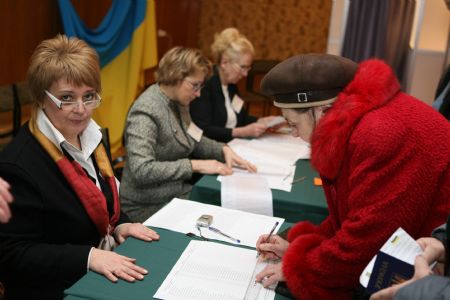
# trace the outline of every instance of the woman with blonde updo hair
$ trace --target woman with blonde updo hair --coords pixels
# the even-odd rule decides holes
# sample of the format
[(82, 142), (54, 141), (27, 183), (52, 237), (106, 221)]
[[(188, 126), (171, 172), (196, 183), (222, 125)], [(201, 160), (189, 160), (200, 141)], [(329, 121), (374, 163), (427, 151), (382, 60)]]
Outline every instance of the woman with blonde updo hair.
[(213, 76), (207, 80), (200, 96), (190, 104), (190, 108), (191, 116), (193, 120), (200, 128), (204, 130), (204, 134), (210, 138), (223, 142), (229, 142), (232, 138), (245, 137), (258, 137), (266, 131), (267, 127), (266, 125), (273, 117), (258, 118), (248, 115), (243, 107), (243, 100), (240, 98), (238, 88), (236, 84), (244, 77), (246, 77), (251, 67), (254, 54), (254, 48), (251, 42), (235, 28), (228, 28), (215, 35), (214, 41), (211, 47), (212, 56), (215, 64), (213, 71)]

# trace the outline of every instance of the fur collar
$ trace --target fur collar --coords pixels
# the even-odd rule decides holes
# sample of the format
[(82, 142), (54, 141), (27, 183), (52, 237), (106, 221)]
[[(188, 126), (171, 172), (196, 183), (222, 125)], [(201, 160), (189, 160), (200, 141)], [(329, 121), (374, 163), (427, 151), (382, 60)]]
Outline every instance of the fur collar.
[(335, 179), (339, 171), (346, 152), (349, 139), (355, 127), (363, 116), (368, 112), (386, 103), (396, 94), (400, 91), (400, 86), (391, 68), (381, 60), (373, 59), (364, 62), (360, 64), (354, 78), (340, 94), (332, 107), (320, 121), (316, 128), (312, 137), (312, 154), (311, 158), (312, 164), (322, 176), (330, 180)]

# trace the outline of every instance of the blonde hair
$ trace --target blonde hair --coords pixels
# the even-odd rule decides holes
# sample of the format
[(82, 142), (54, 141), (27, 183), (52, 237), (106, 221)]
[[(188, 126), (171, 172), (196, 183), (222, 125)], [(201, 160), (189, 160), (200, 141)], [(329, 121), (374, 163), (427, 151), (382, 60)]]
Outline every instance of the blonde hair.
[(212, 67), (210, 61), (197, 49), (178, 47), (174, 47), (165, 54), (159, 62), (158, 69), (155, 73), (155, 78), (158, 83), (168, 85), (175, 85), (188, 76), (200, 71), (207, 77), (211, 72)]
[(27, 74), (27, 79), (31, 96), (36, 104), (44, 100), (45, 95), (44, 91), (49, 88), (55, 82), (64, 79), (77, 86), (86, 85), (95, 88), (99, 93), (101, 90), (101, 86), (99, 60), (98, 53), (85, 42), (75, 37), (68, 38), (66, 35), (57, 34), (54, 38), (42, 41), (36, 48), (31, 58)]
[(216, 64), (220, 64), (221, 60), (224, 55), (229, 57), (231, 59), (236, 60), (239, 55), (247, 53), (254, 55), (254, 48), (252, 44), (244, 35), (239, 32), (236, 28), (231, 27), (225, 29), (221, 32), (219, 34), (215, 34), (214, 42), (211, 46), (211, 51), (213, 59)]

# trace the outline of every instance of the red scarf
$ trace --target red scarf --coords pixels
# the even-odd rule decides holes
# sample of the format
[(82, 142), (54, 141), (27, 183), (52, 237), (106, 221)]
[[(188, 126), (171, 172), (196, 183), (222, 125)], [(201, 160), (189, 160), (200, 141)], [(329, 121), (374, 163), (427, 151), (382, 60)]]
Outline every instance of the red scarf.
[(32, 118), (29, 123), (29, 128), (32, 134), (52, 158), (76, 194), (90, 218), (95, 225), (99, 233), (102, 237), (113, 232), (115, 226), (120, 216), (120, 206), (117, 188), (113, 171), (105, 151), (104, 147), (101, 142), (94, 151), (94, 155), (101, 175), (109, 185), (113, 194), (114, 208), (114, 213), (110, 219), (107, 208), (106, 199), (103, 193), (87, 175), (79, 163), (74, 160), (71, 162), (38, 128), (34, 120)]

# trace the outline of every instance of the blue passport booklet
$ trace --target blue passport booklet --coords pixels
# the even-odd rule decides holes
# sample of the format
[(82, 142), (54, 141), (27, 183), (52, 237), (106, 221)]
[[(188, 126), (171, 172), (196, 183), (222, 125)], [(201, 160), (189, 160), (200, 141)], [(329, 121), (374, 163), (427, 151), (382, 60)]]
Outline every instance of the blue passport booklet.
[(368, 283), (367, 290), (370, 294), (377, 292), (378, 290), (386, 288), (392, 285), (401, 283), (411, 278), (414, 274), (414, 266), (406, 262), (380, 251), (377, 255), (373, 269)]
[(390, 286), (393, 284), (399, 283), (412, 277), (414, 273), (414, 265), (415, 257), (422, 253), (422, 249), (412, 237), (401, 228), (398, 228), (386, 242), (365, 268), (360, 277), (360, 283), (371, 293)]

